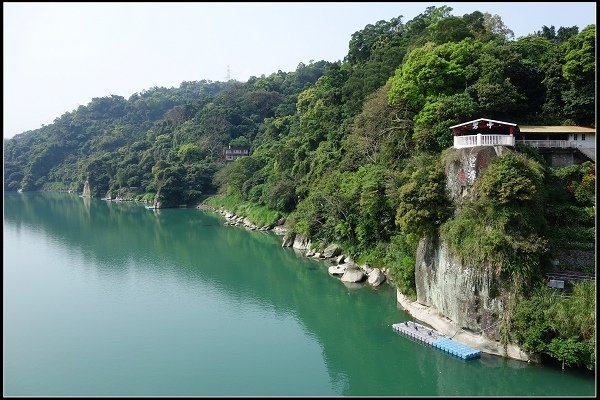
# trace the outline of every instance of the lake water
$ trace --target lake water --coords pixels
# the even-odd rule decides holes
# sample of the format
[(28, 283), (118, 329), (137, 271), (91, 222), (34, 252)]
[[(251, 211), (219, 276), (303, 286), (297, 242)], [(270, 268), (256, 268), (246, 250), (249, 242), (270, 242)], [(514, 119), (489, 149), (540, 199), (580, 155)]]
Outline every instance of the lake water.
[(280, 248), (280, 238), (270, 233), (250, 232), (238, 227), (225, 227), (220, 217), (195, 209), (168, 209), (152, 211), (135, 204), (108, 202), (59, 193), (5, 193), (4, 198), (4, 281), (3, 310), (4, 394), (8, 396), (182, 396), (510, 396), (595, 396), (595, 374), (533, 365), (484, 354), (479, 359), (464, 361), (394, 333), (391, 324), (412, 319), (397, 306), (393, 289), (387, 285), (377, 290), (368, 287), (350, 288), (328, 275), (325, 263), (299, 257), (293, 250)]

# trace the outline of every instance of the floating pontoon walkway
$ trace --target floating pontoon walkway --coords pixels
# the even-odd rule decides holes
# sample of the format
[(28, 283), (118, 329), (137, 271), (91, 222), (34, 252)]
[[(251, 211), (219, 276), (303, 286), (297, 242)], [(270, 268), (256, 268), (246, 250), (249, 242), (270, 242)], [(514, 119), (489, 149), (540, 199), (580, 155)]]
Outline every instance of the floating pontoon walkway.
[(414, 339), (427, 344), (463, 359), (472, 359), (480, 356), (480, 351), (459, 343), (432, 329), (411, 321), (405, 321), (405, 322), (393, 324), (392, 326), (395, 331), (402, 333)]

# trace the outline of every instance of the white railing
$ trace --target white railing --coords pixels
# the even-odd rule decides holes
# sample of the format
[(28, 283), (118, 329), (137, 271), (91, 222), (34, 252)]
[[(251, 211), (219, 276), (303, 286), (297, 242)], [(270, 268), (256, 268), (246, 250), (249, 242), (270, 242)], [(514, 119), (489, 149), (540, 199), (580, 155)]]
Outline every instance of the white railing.
[(495, 146), (499, 145), (510, 146), (515, 146), (515, 141), (514, 136), (506, 135), (488, 135), (478, 134), (474, 135), (454, 136), (454, 148), (461, 148), (479, 146)]
[(539, 148), (562, 148), (577, 147), (572, 145), (569, 141), (565, 140), (520, 140), (515, 143), (531, 146)]

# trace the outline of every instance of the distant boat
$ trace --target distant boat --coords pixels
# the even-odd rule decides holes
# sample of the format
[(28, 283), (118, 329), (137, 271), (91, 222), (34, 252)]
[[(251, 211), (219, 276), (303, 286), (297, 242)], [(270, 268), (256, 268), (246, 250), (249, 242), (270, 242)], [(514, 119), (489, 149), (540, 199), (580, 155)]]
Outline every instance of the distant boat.
[(154, 205), (150, 206), (145, 206), (146, 209), (151, 210), (157, 209), (158, 208)]

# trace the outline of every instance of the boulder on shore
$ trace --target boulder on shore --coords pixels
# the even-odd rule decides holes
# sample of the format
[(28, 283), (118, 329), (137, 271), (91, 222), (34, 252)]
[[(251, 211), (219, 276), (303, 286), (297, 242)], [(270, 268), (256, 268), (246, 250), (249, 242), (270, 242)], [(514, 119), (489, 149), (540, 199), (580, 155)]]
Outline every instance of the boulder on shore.
[(367, 264), (363, 264), (358, 267), (367, 275), (368, 275), (372, 272), (373, 268), (372, 268)]
[(347, 282), (360, 282), (364, 280), (365, 276), (363, 272), (359, 269), (355, 268), (348, 268), (344, 273), (341, 278), (342, 281)]
[(347, 268), (347, 266), (345, 265), (334, 265), (336, 266), (331, 266), (328, 268), (328, 272), (332, 275), (341, 276), (346, 272)]
[[(272, 230), (275, 234), (284, 236), (288, 231), (287, 229), (282, 226), (274, 226)], [(284, 247), (290, 247), (288, 246), (281, 246)]]
[(378, 268), (373, 268), (371, 272), (368, 275), (368, 283), (375, 287), (378, 286), (385, 281), (385, 274)]
[(282, 243), (282, 247), (290, 247), (293, 245), (295, 238), (295, 233), (290, 231), (288, 231), (284, 236)]
[(326, 258), (330, 258), (338, 256), (341, 252), (341, 248), (336, 244), (330, 244), (330, 245), (326, 247), (323, 251), (323, 256)]
[(306, 250), (310, 247), (310, 243), (309, 239), (308, 239), (302, 235), (296, 235), (295, 239), (294, 239), (292, 247), (299, 250)]

